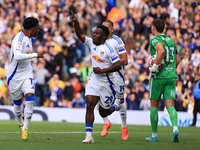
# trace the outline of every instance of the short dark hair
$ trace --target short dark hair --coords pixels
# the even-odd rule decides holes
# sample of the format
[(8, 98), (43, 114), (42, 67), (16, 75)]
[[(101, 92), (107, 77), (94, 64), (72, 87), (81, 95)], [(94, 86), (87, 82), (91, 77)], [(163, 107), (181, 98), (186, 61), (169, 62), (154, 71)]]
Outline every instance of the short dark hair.
[(39, 22), (38, 19), (37, 19), (33, 17), (29, 17), (25, 19), (23, 23), (24, 30), (25, 29), (31, 29), (31, 28), (36, 26)]
[(103, 30), (106, 35), (106, 38), (109, 34), (109, 30), (106, 26), (102, 25), (98, 25), (97, 28), (99, 28)]
[(113, 28), (113, 22), (110, 20), (106, 20), (103, 22), (107, 23), (111, 23), (110, 24)]
[(164, 27), (165, 25), (163, 20), (159, 19), (154, 19), (152, 23), (152, 27), (153, 25), (159, 33), (162, 33), (164, 29)]

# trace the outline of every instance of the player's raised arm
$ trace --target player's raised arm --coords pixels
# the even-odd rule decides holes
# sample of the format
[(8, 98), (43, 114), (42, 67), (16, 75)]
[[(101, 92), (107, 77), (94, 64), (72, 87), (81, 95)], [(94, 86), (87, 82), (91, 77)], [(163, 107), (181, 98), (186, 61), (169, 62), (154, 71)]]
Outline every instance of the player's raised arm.
[(117, 71), (121, 69), (121, 64), (120, 60), (116, 62), (111, 66), (107, 68), (101, 69), (99, 67), (93, 68), (94, 73), (98, 74), (105, 73), (109, 73)]
[(81, 28), (80, 27), (79, 23), (77, 19), (77, 15), (73, 13), (75, 12), (71, 11), (72, 15), (71, 14), (70, 19), (73, 23), (74, 21), (74, 24), (75, 32), (79, 39), (84, 43), (85, 41), (85, 37), (84, 33), (83, 33)]

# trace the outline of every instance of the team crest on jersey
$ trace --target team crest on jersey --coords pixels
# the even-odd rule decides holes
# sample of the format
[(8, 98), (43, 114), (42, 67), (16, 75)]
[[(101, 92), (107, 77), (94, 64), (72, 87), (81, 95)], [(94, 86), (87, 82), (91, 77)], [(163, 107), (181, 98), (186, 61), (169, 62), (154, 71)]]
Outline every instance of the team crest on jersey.
[(104, 54), (103, 50), (102, 52), (101, 50), (100, 55), (103, 56)]
[(14, 93), (10, 93), (14, 96), (16, 95)]
[(31, 54), (31, 51), (30, 51), (28, 52), (27, 53), (27, 54)]

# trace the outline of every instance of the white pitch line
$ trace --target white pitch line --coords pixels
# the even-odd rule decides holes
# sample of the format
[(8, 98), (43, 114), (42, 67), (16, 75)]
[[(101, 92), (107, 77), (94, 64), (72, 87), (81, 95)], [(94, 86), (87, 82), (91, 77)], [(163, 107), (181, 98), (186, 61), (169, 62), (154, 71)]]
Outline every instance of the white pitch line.
[[(50, 133), (55, 134), (61, 134), (59, 133), (64, 134), (75, 133), (73, 134), (79, 133), (77, 134), (82, 133), (86, 133), (84, 132), (28, 132), (30, 133), (34, 133), (38, 134), (36, 133), (47, 134), (52, 134)], [(18, 132), (0, 132), (0, 134), (3, 133), (20, 133)], [(122, 133), (120, 132), (116, 132), (118, 131), (114, 132), (116, 131), (112, 132), (108, 132), (111, 133)], [(100, 132), (92, 132), (95, 133), (102, 133)]]
[[(39, 134), (83, 134), (84, 133), (85, 135), (85, 132), (30, 132), (28, 133)], [(130, 135), (130, 133), (134, 135), (135, 134), (147, 134), (147, 135), (152, 133), (149, 132), (129, 132)], [(19, 134), (19, 132), (0, 132), (0, 134), (5, 134), (3, 133), (10, 134)], [(110, 131), (109, 134), (121, 134), (121, 132), (117, 131)], [(169, 134), (173, 134), (169, 132), (167, 133), (158, 133), (158, 134), (162, 135), (165, 134), (163, 135)], [(189, 134), (181, 133), (181, 135), (198, 135), (196, 134)], [(98, 134), (102, 132), (91, 132), (93, 133), (97, 133)]]

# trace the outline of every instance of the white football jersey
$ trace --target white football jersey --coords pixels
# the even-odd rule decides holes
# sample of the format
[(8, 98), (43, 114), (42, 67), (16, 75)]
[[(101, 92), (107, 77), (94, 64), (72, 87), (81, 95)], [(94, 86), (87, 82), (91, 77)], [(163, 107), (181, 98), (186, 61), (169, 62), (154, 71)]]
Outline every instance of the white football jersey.
[[(102, 69), (107, 68), (111, 66), (116, 62), (119, 61), (119, 58), (113, 47), (106, 42), (104, 44), (97, 46), (94, 44), (92, 39), (86, 36), (85, 37), (85, 42), (84, 44), (88, 45), (91, 51), (92, 68), (98, 67)], [(97, 84), (108, 84), (108, 82), (111, 83), (114, 79), (114, 74), (112, 73), (108, 73), (96, 74), (92, 71), (91, 73), (90, 80), (94, 81)]]
[[(113, 37), (109, 39), (106, 40), (106, 42), (114, 48), (119, 57), (121, 57), (118, 55), (125, 53), (126, 51), (125, 46), (123, 42), (118, 36), (114, 35), (113, 36)], [(120, 78), (122, 81), (121, 83), (123, 84), (124, 80), (123, 66), (120, 68), (122, 69), (114, 73), (117, 79), (118, 82)]]
[(28, 78), (33, 78), (33, 71), (31, 63), (31, 58), (37, 57), (37, 53), (35, 53), (31, 54), (32, 50), (32, 39), (26, 36), (23, 31), (21, 31), (13, 38), (12, 42), (10, 54), (11, 57), (6, 76), (8, 81), (8, 85), (10, 80), (22, 80)]

